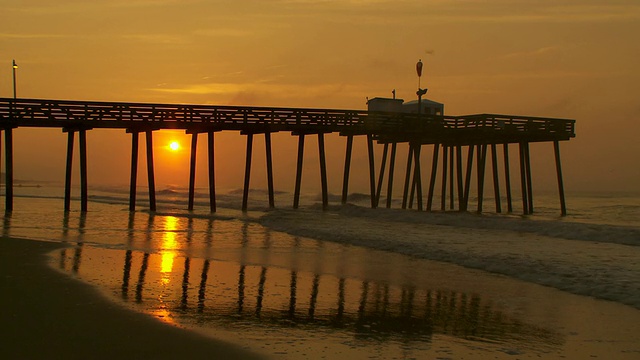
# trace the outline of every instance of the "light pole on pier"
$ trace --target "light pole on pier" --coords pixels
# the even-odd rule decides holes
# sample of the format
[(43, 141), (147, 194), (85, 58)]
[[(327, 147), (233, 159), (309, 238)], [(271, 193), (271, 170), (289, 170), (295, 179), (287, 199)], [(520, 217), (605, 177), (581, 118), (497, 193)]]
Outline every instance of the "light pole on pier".
[(422, 96), (426, 94), (428, 89), (421, 89), (420, 85), (420, 81), (422, 73), (423, 64), (421, 60), (420, 59), (416, 65), (416, 69), (418, 77), (418, 90), (416, 93), (418, 97), (418, 118), (420, 118), (422, 109), (421, 106), (421, 100)]
[(13, 96), (15, 100), (17, 96), (16, 87), (16, 70), (18, 67), (18, 66), (15, 61), (15, 59), (14, 59), (12, 64), (13, 72)]

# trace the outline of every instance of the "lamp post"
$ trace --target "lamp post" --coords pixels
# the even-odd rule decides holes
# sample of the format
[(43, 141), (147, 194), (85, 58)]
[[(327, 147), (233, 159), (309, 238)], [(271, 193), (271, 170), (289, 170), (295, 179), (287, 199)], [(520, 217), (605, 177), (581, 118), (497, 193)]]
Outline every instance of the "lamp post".
[(15, 61), (15, 59), (14, 59), (12, 64), (13, 72), (13, 96), (15, 100), (17, 96), (16, 89), (16, 70), (18, 67), (18, 66)]
[(420, 59), (416, 65), (416, 69), (418, 77), (418, 90), (416, 93), (418, 97), (418, 118), (420, 118), (422, 109), (421, 106), (421, 100), (422, 96), (426, 94), (428, 89), (421, 89), (420, 86), (420, 81), (422, 73), (423, 64), (421, 60)]

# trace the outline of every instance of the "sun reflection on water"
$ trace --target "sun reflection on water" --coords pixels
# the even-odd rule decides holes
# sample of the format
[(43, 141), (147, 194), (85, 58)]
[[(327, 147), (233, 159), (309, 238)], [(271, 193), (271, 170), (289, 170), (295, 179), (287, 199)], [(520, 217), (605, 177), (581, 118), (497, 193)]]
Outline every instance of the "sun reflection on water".
[(161, 257), (160, 272), (162, 276), (161, 280), (164, 285), (166, 285), (170, 282), (171, 274), (173, 270), (174, 259), (175, 259), (177, 253), (176, 251), (179, 247), (176, 230), (178, 229), (179, 218), (172, 216), (168, 216), (163, 219), (165, 220), (162, 238), (163, 239), (162, 246)]

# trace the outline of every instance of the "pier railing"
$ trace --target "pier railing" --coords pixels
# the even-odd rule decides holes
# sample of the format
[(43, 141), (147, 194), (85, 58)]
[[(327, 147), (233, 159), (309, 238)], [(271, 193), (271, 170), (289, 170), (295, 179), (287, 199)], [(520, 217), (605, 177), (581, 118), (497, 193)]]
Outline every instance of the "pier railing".
[(236, 130), (248, 132), (285, 131), (314, 133), (319, 132), (340, 132), (352, 134), (372, 134), (382, 141), (387, 138), (403, 141), (418, 137), (423, 142), (435, 141), (437, 137), (447, 137), (459, 135), (477, 141), (484, 137), (506, 136), (511, 138), (532, 134), (531, 141), (565, 140), (575, 136), (574, 120), (550, 118), (487, 114), (460, 116), (439, 116), (409, 113), (370, 112), (363, 110), (350, 110), (266, 107), (135, 103), (0, 98), (0, 121), (3, 127), (69, 127), (92, 128), (127, 128), (182, 129), (195, 131), (199, 129)]

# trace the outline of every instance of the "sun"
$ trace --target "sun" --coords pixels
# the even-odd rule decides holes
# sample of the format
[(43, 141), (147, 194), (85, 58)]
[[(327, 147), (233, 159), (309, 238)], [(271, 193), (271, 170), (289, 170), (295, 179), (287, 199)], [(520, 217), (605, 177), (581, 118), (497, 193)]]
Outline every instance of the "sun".
[(180, 150), (181, 146), (180, 146), (179, 142), (175, 141), (169, 143), (168, 148), (172, 151), (176, 151)]

